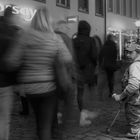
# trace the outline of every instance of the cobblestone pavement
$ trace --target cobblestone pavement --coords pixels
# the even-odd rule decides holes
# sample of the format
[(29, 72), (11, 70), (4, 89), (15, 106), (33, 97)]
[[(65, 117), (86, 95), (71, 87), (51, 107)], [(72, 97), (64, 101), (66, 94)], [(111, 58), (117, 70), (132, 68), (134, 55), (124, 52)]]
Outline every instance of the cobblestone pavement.
[[(104, 73), (99, 74), (99, 84), (98, 88), (96, 88), (92, 89), (92, 93), (87, 90), (85, 92), (85, 98), (84, 96), (85, 102), (85, 107), (90, 110), (98, 114), (98, 116), (92, 120), (92, 124), (90, 126), (86, 127), (80, 127), (79, 124), (79, 111), (77, 107), (76, 101), (74, 101), (74, 103), (70, 118), (66, 121), (65, 128), (62, 133), (63, 133), (63, 140), (128, 140), (125, 138), (119, 138), (118, 135), (122, 135), (126, 133), (127, 129), (127, 125), (125, 120), (124, 113), (123, 109), (122, 109), (120, 114), (115, 123), (111, 129), (110, 136), (105, 133), (106, 128), (110, 125), (119, 108), (119, 104), (117, 103), (112, 99), (108, 98), (108, 92), (106, 79)], [(19, 115), (19, 113), (21, 106), (17, 96), (16, 98), (15, 96), (14, 110), (13, 108), (11, 127), (10, 140), (37, 140), (35, 133), (35, 121), (33, 113), (31, 112), (29, 116), (24, 117)], [(120, 89), (120, 78), (122, 74), (122, 72), (117, 72), (116, 74), (115, 87), (119, 92)]]

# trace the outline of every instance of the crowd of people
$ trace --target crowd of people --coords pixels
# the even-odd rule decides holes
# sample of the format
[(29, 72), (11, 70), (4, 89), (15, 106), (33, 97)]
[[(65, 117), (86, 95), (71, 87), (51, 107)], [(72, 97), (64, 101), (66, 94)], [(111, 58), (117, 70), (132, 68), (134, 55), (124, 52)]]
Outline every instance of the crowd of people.
[(18, 27), (15, 23), (15, 16), (12, 11), (12, 7), (7, 7), (3, 15), (0, 20), (0, 41), (1, 45), (0, 50), (0, 140), (9, 140), (9, 132), (12, 108), (13, 106), (13, 98), (14, 92), (21, 97), (22, 107), (21, 115), (30, 115), (29, 104), (30, 104), (35, 114), (37, 130), (37, 134), (40, 140), (52, 140), (53, 127), (59, 123), (58, 118), (63, 116), (64, 120), (68, 117), (74, 94), (76, 93), (78, 106), (80, 113), (79, 122), (80, 126), (90, 125), (91, 121), (86, 118), (94, 118), (96, 115), (84, 108), (84, 88), (88, 87), (92, 92), (91, 88), (98, 84), (97, 65), (100, 69), (104, 70), (107, 76), (109, 91), (108, 97), (112, 97), (117, 101), (126, 100), (125, 105), (126, 117), (130, 126), (130, 132), (125, 136), (132, 137), (140, 135), (140, 113), (139, 109), (140, 101), (140, 96), (139, 91), (140, 87), (140, 46), (136, 44), (130, 46), (127, 50), (128, 57), (132, 59), (132, 63), (125, 73), (125, 77), (123, 80), (125, 83), (124, 89), (121, 94), (114, 94), (114, 73), (119, 68), (117, 64), (117, 45), (114, 40), (113, 35), (109, 34), (103, 46), (98, 36), (90, 37), (91, 28), (92, 28), (88, 22), (84, 20), (79, 21), (77, 32), (71, 39), (67, 34), (67, 22), (62, 20), (57, 22), (54, 24), (51, 16), (46, 7), (39, 8), (32, 20), (30, 27), (26, 30)]

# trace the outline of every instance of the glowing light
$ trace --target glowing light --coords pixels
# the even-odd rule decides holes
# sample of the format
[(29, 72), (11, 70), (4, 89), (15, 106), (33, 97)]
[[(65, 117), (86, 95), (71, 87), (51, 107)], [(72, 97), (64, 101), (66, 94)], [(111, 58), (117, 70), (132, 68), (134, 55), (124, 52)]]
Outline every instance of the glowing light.
[(140, 20), (139, 20), (135, 22), (136, 27), (140, 27)]
[(22, 7), (14, 6), (7, 4), (9, 5), (4, 5), (0, 3), (0, 12), (2, 12), (8, 7), (12, 7), (13, 9), (13, 14), (18, 14), (16, 15), (21, 14), (25, 21), (31, 21), (35, 14), (37, 10), (38, 9), (27, 8), (29, 7)]

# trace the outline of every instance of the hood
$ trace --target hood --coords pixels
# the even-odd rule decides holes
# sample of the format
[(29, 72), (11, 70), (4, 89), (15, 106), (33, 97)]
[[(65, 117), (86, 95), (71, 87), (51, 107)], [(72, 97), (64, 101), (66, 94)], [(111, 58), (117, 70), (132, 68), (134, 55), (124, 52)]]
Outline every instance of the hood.
[(89, 36), (90, 34), (91, 28), (90, 24), (86, 21), (83, 20), (79, 22), (78, 27), (78, 35), (84, 35)]

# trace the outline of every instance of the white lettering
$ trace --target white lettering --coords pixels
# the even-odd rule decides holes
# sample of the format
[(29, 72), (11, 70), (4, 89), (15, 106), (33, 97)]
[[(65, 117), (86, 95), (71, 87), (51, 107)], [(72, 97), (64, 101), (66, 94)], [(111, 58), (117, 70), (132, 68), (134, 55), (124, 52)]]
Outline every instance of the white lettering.
[(36, 9), (32, 10), (34, 9), (29, 9), (29, 14), (27, 15), (26, 16), (25, 20), (27, 21), (31, 21), (37, 11)]
[(35, 14), (37, 10), (38, 9), (34, 9), (25, 7), (21, 8), (17, 6), (8, 5), (10, 4), (4, 6), (3, 4), (0, 4), (0, 12), (2, 12), (6, 9), (4, 8), (11, 7), (12, 6), (13, 10), (13, 14), (21, 14), (23, 17), (25, 21), (31, 21)]
[(19, 7), (15, 6), (13, 6), (13, 14), (19, 14)]

